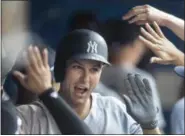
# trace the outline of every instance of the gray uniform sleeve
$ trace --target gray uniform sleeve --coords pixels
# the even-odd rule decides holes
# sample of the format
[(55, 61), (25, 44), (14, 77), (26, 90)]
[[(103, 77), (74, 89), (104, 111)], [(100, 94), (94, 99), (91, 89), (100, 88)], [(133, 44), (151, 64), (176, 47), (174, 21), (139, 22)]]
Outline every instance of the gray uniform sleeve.
[(124, 116), (126, 116), (122, 118), (126, 118), (122, 125), (124, 127), (126, 127), (127, 124), (127, 130), (128, 128), (127, 132), (128, 130), (127, 134), (143, 134), (142, 128), (141, 128), (140, 124), (139, 124), (127, 113), (126, 112)]
[(37, 103), (33, 103), (35, 104), (26, 105), (22, 105), (17, 107), (17, 113), (20, 118), (22, 121), (21, 132), (19, 133), (24, 134), (60, 134), (60, 132), (54, 121), (52, 117), (48, 112), (46, 108), (41, 104)]
[(128, 134), (143, 134), (142, 128), (141, 128), (140, 124), (139, 124), (126, 112), (124, 116), (126, 116), (127, 120), (126, 118), (126, 123), (124, 120), (123, 125), (124, 128), (127, 122), (128, 131)]
[(93, 91), (93, 92), (101, 94), (103, 96), (111, 96), (116, 98), (123, 102), (124, 102), (121, 96), (114, 90), (106, 86), (102, 83), (100, 82)]
[(128, 113), (126, 109), (125, 103), (124, 105), (121, 101), (120, 101), (116, 99), (112, 99), (114, 102), (115, 103), (117, 104), (117, 110), (119, 107), (120, 119), (119, 119), (121, 122), (121, 126), (122, 126), (125, 133), (128, 134), (143, 134), (142, 128), (141, 128), (140, 124), (137, 123)]

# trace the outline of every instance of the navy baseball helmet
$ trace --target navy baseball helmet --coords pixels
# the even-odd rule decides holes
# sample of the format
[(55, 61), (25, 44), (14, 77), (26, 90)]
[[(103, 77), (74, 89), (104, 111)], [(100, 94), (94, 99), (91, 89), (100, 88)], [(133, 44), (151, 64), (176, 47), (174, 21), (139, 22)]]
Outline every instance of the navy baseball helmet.
[(98, 61), (103, 63), (107, 65), (111, 65), (110, 64), (108, 61), (108, 52), (107, 45), (103, 37), (97, 33), (93, 31), (85, 29), (77, 29), (68, 34), (69, 35), (64, 36), (61, 42), (58, 46), (56, 50), (56, 56), (54, 66), (54, 73), (55, 81), (58, 82), (63, 81), (64, 79), (66, 65), (66, 61), (72, 59), (85, 59)]

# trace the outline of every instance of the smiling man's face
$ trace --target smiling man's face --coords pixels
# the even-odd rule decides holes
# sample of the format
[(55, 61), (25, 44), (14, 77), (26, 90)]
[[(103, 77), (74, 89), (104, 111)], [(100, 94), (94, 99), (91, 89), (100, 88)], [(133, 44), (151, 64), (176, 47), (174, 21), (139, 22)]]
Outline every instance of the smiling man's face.
[(65, 98), (70, 104), (71, 105), (76, 107), (78, 105), (84, 104), (90, 97), (91, 94), (93, 90), (99, 82), (102, 71), (103, 66), (101, 62), (90, 60), (72, 60), (68, 62), (67, 68), (66, 70), (64, 82), (61, 85), (61, 92)]

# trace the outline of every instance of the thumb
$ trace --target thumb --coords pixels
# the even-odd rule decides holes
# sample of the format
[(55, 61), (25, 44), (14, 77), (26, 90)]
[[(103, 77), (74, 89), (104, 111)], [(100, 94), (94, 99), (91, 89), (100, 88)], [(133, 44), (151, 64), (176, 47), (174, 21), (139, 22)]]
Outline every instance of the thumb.
[(132, 107), (132, 103), (130, 99), (127, 95), (123, 95), (123, 98), (127, 108), (127, 110), (130, 110)]
[(164, 60), (160, 58), (156, 57), (152, 57), (150, 60), (150, 64), (151, 63), (164, 64), (165, 65), (169, 64), (169, 61), (168, 60)]
[(24, 87), (25, 85), (25, 80), (26, 76), (20, 72), (18, 71), (14, 71), (13, 74), (19, 81)]

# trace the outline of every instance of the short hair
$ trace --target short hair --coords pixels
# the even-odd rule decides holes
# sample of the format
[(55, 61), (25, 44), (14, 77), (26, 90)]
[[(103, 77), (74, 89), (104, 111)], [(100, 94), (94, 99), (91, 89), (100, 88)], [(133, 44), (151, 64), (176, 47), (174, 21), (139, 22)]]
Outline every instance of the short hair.
[(135, 24), (129, 24), (128, 21), (121, 20), (117, 19), (108, 19), (103, 26), (102, 30), (102, 34), (106, 41), (109, 47), (110, 46), (124, 46), (135, 41), (138, 36), (139, 36), (140, 32), (140, 26), (139, 26)]
[(90, 10), (86, 10), (80, 9), (82, 10), (77, 10), (71, 13), (71, 14), (68, 20), (68, 28), (69, 32), (70, 32), (76, 29), (89, 29), (94, 31), (99, 32), (99, 22), (98, 22), (96, 14)]
[[(120, 50), (120, 48), (128, 46), (131, 46), (133, 42), (137, 39), (140, 34), (140, 27), (143, 27), (143, 25), (129, 24), (129, 22), (124, 20), (114, 19), (108, 19), (102, 26), (102, 35), (105, 39), (107, 43), (109, 51), (109, 61), (111, 61), (113, 56)], [(148, 63), (151, 56), (155, 56), (154, 55), (149, 49), (144, 55), (142, 58), (142, 59), (137, 66), (138, 67), (142, 69), (147, 70), (149, 64)]]

